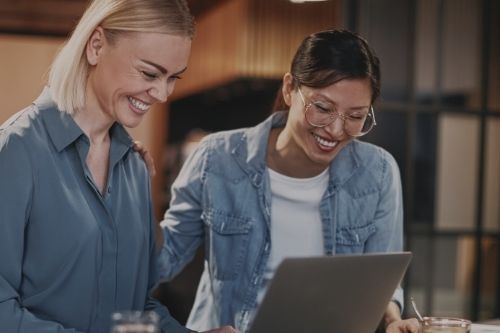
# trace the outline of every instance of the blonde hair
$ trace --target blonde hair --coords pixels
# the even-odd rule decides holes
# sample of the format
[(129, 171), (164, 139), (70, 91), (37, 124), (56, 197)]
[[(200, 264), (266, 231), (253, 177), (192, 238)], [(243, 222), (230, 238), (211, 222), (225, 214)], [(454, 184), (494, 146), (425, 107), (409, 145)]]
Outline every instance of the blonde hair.
[(100, 26), (104, 29), (107, 40), (112, 44), (119, 33), (130, 32), (149, 32), (164, 33), (192, 38), (194, 34), (194, 19), (190, 13), (185, 0), (93, 0), (83, 15), (71, 36), (59, 52), (51, 66), (48, 82), (52, 97), (60, 110), (73, 114), (85, 105), (85, 93), (89, 67), (86, 57), (86, 45), (90, 37), (96, 28)]

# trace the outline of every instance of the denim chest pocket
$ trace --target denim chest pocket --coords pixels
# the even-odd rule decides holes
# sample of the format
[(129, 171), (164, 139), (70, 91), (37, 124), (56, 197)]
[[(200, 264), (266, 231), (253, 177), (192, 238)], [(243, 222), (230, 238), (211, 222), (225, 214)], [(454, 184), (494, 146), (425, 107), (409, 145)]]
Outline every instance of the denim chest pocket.
[(209, 260), (209, 266), (211, 273), (216, 279), (223, 280), (231, 280), (235, 279), (245, 258), (247, 252), (250, 234), (252, 227), (251, 218), (240, 216), (236, 216), (226, 212), (214, 209), (209, 209), (202, 214), (202, 218), (205, 222), (207, 227), (206, 238), (206, 255)]
[(336, 234), (336, 253), (346, 254), (353, 253), (363, 253), (364, 249), (364, 245), (371, 235), (376, 232), (376, 227), (373, 223), (366, 225), (362, 226), (350, 227), (342, 227), (337, 229)]

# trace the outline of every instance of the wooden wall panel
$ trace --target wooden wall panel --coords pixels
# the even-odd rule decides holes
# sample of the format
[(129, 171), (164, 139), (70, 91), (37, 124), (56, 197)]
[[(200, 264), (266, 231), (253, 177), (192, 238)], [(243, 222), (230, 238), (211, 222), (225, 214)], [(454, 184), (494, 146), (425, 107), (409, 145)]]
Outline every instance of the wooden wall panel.
[(281, 77), (284, 72), (288, 71), (291, 60), (298, 46), (304, 37), (314, 32), (331, 28), (336, 26), (338, 22), (339, 5), (337, 1), (332, 0), (324, 2), (315, 3), (295, 4), (288, 1), (247, 0), (250, 7), (247, 20), (249, 28), (249, 51), (241, 60), (240, 64), (241, 72), (245, 75), (263, 77)]
[(181, 96), (188, 95), (194, 92), (204, 90), (231, 79), (238, 75), (238, 65), (239, 51), (243, 40), (245, 24), (244, 9), (245, 3), (241, 0), (225, 1), (196, 20), (196, 34), (193, 42), (191, 56), (188, 66), (188, 70), (181, 81), (177, 85), (176, 90), (172, 98), (177, 98)]
[(40, 93), (46, 83), (48, 71), (53, 58), (63, 42), (63, 38), (35, 37), (6, 35), (0, 34), (0, 99), (2, 103), (0, 110), (0, 124), (7, 120), (11, 115), (32, 103), (32, 102)]
[(87, 5), (88, 0), (67, 0), (63, 1), (59, 0), (0, 0), (0, 32), (6, 32), (19, 33), (35, 35), (44, 35), (67, 36), (81, 16)]
[(332, 0), (320, 3), (294, 4), (286, 0), (228, 0), (220, 4), (197, 19), (197, 33), (193, 43), (192, 55), (189, 64), (189, 68), (184, 80), (179, 82), (174, 99), (218, 85), (238, 77), (280, 78), (289, 68), (290, 61), (298, 45), (305, 36), (313, 32), (334, 27), (339, 23), (340, 1)]

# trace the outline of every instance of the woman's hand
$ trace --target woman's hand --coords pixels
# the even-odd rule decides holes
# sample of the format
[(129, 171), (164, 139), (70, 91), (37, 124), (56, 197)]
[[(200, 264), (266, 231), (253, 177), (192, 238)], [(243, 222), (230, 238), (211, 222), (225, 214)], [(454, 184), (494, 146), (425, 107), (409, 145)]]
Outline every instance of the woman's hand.
[(391, 301), (388, 305), (385, 312), (383, 320), (381, 324), (382, 328), (385, 327), (385, 333), (418, 333), (420, 329), (420, 325), (417, 319), (413, 318), (402, 320), (399, 307), (395, 302)]
[(151, 177), (154, 177), (156, 174), (156, 169), (154, 164), (154, 160), (151, 155), (150, 153), (144, 145), (139, 141), (134, 141), (133, 149), (140, 154), (144, 161), (145, 161), (146, 165)]
[(391, 322), (387, 327), (385, 332), (388, 333), (418, 333), (420, 328), (419, 321), (415, 318), (410, 318), (412, 319), (399, 320)]

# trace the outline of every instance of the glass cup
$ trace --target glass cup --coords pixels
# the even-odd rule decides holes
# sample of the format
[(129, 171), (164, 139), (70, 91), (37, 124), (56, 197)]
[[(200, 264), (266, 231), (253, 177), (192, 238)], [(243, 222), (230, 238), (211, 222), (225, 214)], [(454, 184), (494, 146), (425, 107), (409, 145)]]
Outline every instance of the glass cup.
[(471, 327), (471, 322), (468, 320), (458, 318), (442, 317), (423, 317), (423, 321), (421, 324), (421, 332), (424, 333), (470, 333)]
[(159, 316), (154, 312), (128, 311), (122, 311), (113, 313), (111, 319), (111, 333), (159, 333)]

